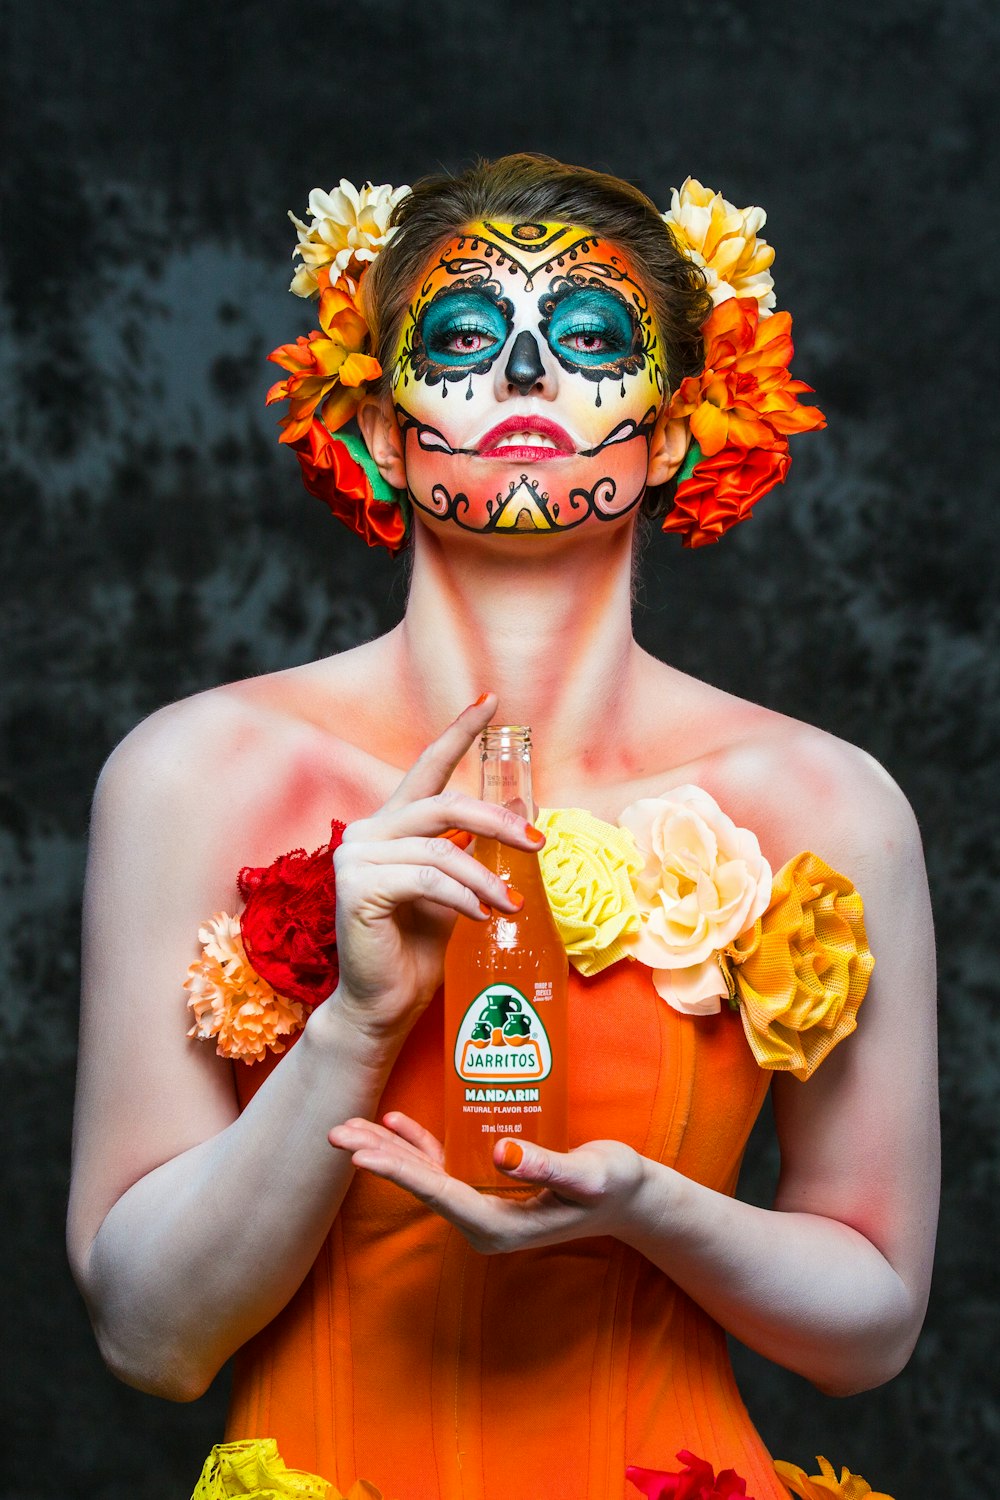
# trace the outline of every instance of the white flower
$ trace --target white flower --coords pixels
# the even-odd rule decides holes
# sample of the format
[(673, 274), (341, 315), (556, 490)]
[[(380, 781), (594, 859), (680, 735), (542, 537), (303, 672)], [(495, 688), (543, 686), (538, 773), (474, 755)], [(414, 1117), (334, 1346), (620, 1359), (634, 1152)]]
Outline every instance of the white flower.
[(768, 316), (775, 306), (774, 284), (769, 270), (774, 258), (774, 248), (757, 234), (766, 221), (765, 210), (753, 206), (741, 209), (689, 176), (679, 190), (672, 189), (670, 209), (661, 216), (676, 238), (683, 253), (703, 270), (714, 305), (734, 297), (754, 297), (758, 303), (761, 317)]
[(374, 186), (367, 182), (359, 189), (345, 179), (341, 179), (339, 186), (329, 192), (315, 188), (310, 194), (308, 205), (310, 223), (304, 223), (292, 213), (288, 215), (297, 230), (298, 243), (292, 253), (293, 259), (300, 261), (290, 286), (292, 292), (302, 297), (312, 297), (318, 294), (316, 271), (329, 266), (331, 283), (353, 295), (367, 264), (373, 261), (395, 231), (387, 226), (393, 208), (411, 191), (407, 185), (395, 189), (389, 184)]
[(706, 791), (687, 784), (659, 797), (639, 800), (624, 810), (618, 822), (633, 833), (644, 866), (634, 883), (641, 924), (639, 932), (622, 939), (628, 953), (651, 968), (656, 991), (676, 1009), (695, 1014), (716, 1013), (727, 988), (717, 955), (765, 911), (771, 896), (772, 873), (751, 830), (737, 827)]

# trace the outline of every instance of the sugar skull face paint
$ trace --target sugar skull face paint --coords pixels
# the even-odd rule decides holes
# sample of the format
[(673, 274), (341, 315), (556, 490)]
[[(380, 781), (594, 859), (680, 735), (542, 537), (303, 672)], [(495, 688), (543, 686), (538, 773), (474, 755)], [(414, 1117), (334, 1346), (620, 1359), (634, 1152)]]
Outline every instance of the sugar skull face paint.
[(650, 438), (665, 395), (664, 362), (648, 298), (624, 254), (586, 229), (561, 224), (483, 222), (456, 236), (430, 265), (410, 307), (393, 370), (393, 401), (402, 436), (407, 485), (414, 503), (427, 515), (478, 532), (553, 533), (617, 519), (635, 508), (645, 488)]

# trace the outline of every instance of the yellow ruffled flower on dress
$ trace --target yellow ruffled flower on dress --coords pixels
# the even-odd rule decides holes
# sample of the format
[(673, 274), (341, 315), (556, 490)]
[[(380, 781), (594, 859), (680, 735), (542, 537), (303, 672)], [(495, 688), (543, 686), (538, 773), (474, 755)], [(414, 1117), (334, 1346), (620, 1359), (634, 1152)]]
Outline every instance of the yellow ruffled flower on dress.
[(315, 1475), (287, 1468), (280, 1456), (275, 1439), (255, 1439), (214, 1446), (200, 1477), (191, 1500), (233, 1500), (236, 1496), (249, 1500), (382, 1500), (381, 1492), (364, 1480), (357, 1480), (345, 1497), (334, 1485)]
[(243, 944), (239, 919), (221, 911), (199, 929), (198, 937), (203, 946), (202, 957), (190, 966), (183, 987), (189, 991), (188, 1005), (196, 1019), (187, 1036), (201, 1040), (217, 1039), (217, 1052), (223, 1057), (261, 1062), (269, 1049), (279, 1054), (285, 1047), (281, 1038), (301, 1030), (306, 1012), (300, 1002), (282, 997), (251, 967)]
[(774, 878), (771, 901), (763, 915), (726, 947), (719, 960), (734, 986), (747, 1039), (760, 1065), (769, 1069), (789, 1071), (800, 1080), (807, 1079), (836, 1045), (856, 1029), (857, 1015), (874, 965), (865, 930), (862, 899), (851, 882), (814, 854), (806, 851), (788, 862)]
[(639, 930), (640, 916), (633, 885), (643, 865), (631, 832), (602, 821), (583, 809), (541, 810), (536, 821), (547, 840), (538, 857), (552, 914), (571, 963), (585, 976), (592, 976), (628, 954), (622, 940)]
[(801, 1467), (779, 1460), (774, 1462), (774, 1467), (779, 1476), (792, 1492), (802, 1500), (893, 1500), (887, 1494), (872, 1491), (870, 1486), (860, 1475), (852, 1474), (846, 1467), (842, 1468), (839, 1481), (832, 1465), (820, 1455), (817, 1460), (822, 1472), (809, 1477)]

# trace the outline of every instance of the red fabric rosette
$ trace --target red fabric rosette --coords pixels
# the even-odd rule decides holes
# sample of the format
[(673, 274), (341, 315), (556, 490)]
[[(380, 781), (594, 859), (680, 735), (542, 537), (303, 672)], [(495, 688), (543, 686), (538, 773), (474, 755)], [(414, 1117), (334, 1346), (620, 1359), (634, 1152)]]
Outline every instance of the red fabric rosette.
[(727, 1500), (731, 1497), (746, 1497), (746, 1481), (730, 1469), (720, 1470), (717, 1476), (709, 1463), (687, 1450), (682, 1450), (675, 1456), (686, 1466), (682, 1471), (671, 1473), (630, 1466), (626, 1469), (626, 1477), (650, 1500)]
[(333, 514), (363, 538), (369, 546), (385, 546), (394, 556), (406, 543), (405, 515), (399, 505), (375, 498), (370, 481), (363, 467), (353, 458), (344, 442), (331, 435), (322, 422), (314, 418), (304, 435), (288, 445), (295, 453), (300, 465), (303, 483), (307, 491), (327, 505)]
[(701, 457), (691, 474), (677, 488), (674, 507), (662, 523), (662, 530), (680, 532), (685, 547), (697, 547), (717, 542), (726, 531), (748, 517), (757, 501), (772, 488), (785, 479), (791, 460), (786, 444), (776, 447), (744, 449), (728, 445), (710, 457)]
[(246, 904), (240, 920), (241, 933), (247, 956), (256, 973), (283, 997), (314, 1008), (335, 990), (339, 976), (336, 942), (335, 879), (332, 854), (342, 841), (345, 824), (336, 820), (331, 823), (331, 842), (309, 854), (300, 849), (282, 855), (266, 868), (245, 867), (238, 875), (238, 888)]

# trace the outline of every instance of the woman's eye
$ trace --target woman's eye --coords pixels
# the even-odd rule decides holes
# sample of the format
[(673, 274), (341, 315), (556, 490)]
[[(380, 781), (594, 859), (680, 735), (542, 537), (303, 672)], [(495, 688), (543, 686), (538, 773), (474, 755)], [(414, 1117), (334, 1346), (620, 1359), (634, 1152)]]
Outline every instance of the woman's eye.
[(443, 347), (450, 352), (463, 354), (476, 353), (486, 349), (496, 342), (487, 331), (480, 329), (459, 329), (450, 334), (444, 341)]
[(420, 320), (420, 328), (426, 349), (431, 358), (440, 364), (457, 368), (478, 364), (494, 355), (505, 342), (509, 331), (508, 320), (502, 307), (479, 290), (462, 289), (439, 294), (427, 307)]
[(628, 306), (620, 296), (605, 287), (574, 287), (548, 304), (543, 301), (539, 304), (543, 315), (542, 328), (552, 348), (563, 361), (577, 368), (602, 368), (627, 357), (632, 350), (636, 334), (636, 324)]
[(598, 330), (582, 329), (577, 331), (564, 334), (560, 340), (561, 345), (577, 352), (593, 354), (605, 352), (609, 347), (609, 342), (604, 333)]

